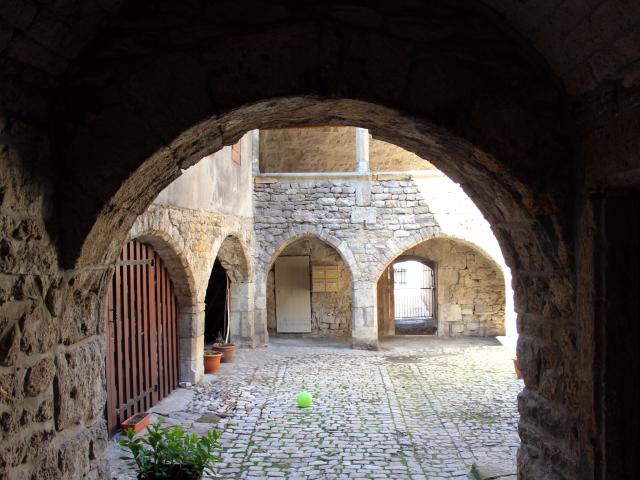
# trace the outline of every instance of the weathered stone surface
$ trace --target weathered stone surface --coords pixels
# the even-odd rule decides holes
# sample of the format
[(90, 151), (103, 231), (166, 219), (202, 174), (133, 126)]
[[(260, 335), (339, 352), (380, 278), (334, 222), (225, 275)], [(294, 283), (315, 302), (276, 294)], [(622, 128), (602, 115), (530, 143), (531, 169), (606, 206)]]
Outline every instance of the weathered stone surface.
[(29, 396), (36, 396), (48, 389), (51, 385), (55, 371), (54, 362), (52, 358), (45, 358), (29, 369), (26, 376), (25, 385), (25, 393)]
[[(338, 267), (337, 292), (311, 292), (311, 328), (312, 334), (324, 336), (351, 336), (351, 323), (352, 319), (351, 308), (352, 287), (349, 270), (340, 256), (333, 248), (316, 238), (303, 238), (288, 245), (282, 252), (281, 256), (296, 255), (304, 255), (309, 256), (310, 269), (317, 265), (326, 266), (334, 265)], [(267, 303), (268, 327), (270, 332), (276, 332), (275, 298), (275, 288), (273, 271), (269, 271), (267, 285)]]
[(55, 411), (55, 419), (56, 429), (60, 431), (81, 421), (85, 421), (101, 417), (106, 398), (104, 364), (104, 352), (102, 343), (96, 340), (73, 346), (55, 355), (56, 375), (54, 379)]

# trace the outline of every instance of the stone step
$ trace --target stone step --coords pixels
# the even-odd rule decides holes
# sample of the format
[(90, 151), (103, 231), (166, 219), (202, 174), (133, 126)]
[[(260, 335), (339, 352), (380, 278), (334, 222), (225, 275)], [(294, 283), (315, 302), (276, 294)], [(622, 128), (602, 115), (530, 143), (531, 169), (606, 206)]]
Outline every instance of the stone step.
[(470, 478), (473, 480), (516, 480), (517, 478), (516, 470), (515, 466), (502, 464), (480, 465), (474, 463), (471, 470), (471, 474)]

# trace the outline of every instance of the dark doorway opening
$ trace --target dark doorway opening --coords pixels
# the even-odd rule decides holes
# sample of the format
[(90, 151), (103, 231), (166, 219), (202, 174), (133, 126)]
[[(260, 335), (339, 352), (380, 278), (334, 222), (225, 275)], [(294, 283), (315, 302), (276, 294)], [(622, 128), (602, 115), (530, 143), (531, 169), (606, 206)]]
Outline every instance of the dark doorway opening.
[(227, 312), (228, 284), (226, 271), (218, 259), (216, 259), (210, 276), (205, 298), (205, 344), (214, 343), (219, 336), (224, 336)]
[(435, 334), (437, 330), (435, 286), (435, 274), (433, 266), (424, 261), (412, 260), (401, 260), (393, 264), (393, 314), (396, 334)]

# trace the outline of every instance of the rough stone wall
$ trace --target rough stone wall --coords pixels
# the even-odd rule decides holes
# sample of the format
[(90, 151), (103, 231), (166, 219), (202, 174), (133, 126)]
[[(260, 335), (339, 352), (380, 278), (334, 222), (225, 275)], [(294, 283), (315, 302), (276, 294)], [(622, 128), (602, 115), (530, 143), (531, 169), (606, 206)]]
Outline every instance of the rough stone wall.
[[(336, 176), (332, 178), (286, 177), (264, 175), (256, 177), (254, 193), (256, 246), (255, 253), (256, 283), (266, 285), (266, 321), (271, 329), (275, 327), (272, 266), (276, 256), (289, 251), (289, 242), (303, 236), (317, 237), (314, 242), (319, 246), (325, 242), (340, 252), (356, 283), (353, 294), (355, 304), (360, 296), (375, 295), (378, 280), (384, 269), (400, 254), (413, 254), (442, 263), (442, 275), (439, 279), (440, 335), (505, 335), (505, 287), (503, 271), (497, 263), (488, 260), (484, 252), (451, 240), (442, 240), (432, 244), (423, 240), (450, 233), (442, 230), (412, 176), (386, 174), (352, 178)], [(360, 333), (352, 330), (353, 340), (357, 340)]]
[(320, 172), (327, 171), (342, 172), (353, 171), (355, 167), (355, 127), (319, 127), (271, 129), (261, 129), (260, 134), (260, 172)]
[[(310, 268), (314, 266), (338, 266), (338, 292), (311, 292), (311, 333), (320, 336), (351, 336), (351, 306), (352, 288), (350, 274), (344, 262), (336, 250), (317, 238), (303, 238), (292, 243), (283, 250), (280, 256), (293, 256), (298, 255), (309, 256)], [(275, 313), (275, 288), (273, 268), (269, 272), (267, 282), (267, 313), (269, 321), (269, 330), (275, 332), (277, 325)]]
[(108, 268), (97, 267), (91, 273), (80, 270), (63, 271), (60, 267), (55, 205), (54, 173), (49, 132), (42, 128), (46, 123), (43, 97), (17, 82), (0, 83), (0, 461), (0, 478), (17, 479), (23, 478), (48, 479), (106, 477), (106, 425), (102, 415), (105, 399), (103, 324), (98, 313), (100, 280), (106, 275)]
[(356, 280), (376, 281), (385, 263), (410, 246), (439, 232), (439, 228), (425, 201), (419, 197), (417, 188), (411, 179), (366, 179), (358, 180), (342, 179), (278, 180), (272, 177), (257, 177), (254, 194), (256, 249), (256, 270), (270, 267), (275, 253), (285, 241), (298, 234), (313, 233), (322, 239), (331, 238), (330, 244), (340, 246), (339, 251), (347, 251), (354, 260), (347, 264)]
[(436, 238), (422, 243), (407, 251), (405, 255), (420, 257), (436, 263), (437, 305), (438, 331), (440, 335), (496, 336), (505, 334), (505, 299), (503, 274), (497, 264), (475, 249), (458, 241), (444, 238)]
[(411, 152), (390, 143), (376, 139), (370, 136), (369, 151), (369, 155), (370, 171), (375, 172), (389, 171), (430, 170), (435, 169), (435, 167), (427, 161)]
[[(354, 172), (356, 151), (355, 138), (355, 127), (317, 127), (293, 128), (260, 130), (259, 168), (261, 173), (294, 172)], [(369, 151), (370, 171), (389, 171), (428, 170), (435, 168), (430, 163), (413, 153), (389, 143), (374, 138), (369, 135)]]

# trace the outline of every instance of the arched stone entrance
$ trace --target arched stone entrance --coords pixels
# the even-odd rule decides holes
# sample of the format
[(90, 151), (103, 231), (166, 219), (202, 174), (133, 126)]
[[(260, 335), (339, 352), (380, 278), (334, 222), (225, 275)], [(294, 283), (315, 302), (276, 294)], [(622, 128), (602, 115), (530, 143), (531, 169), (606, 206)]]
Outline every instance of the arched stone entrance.
[(203, 306), (198, 300), (195, 277), (191, 266), (183, 251), (179, 239), (173, 237), (172, 233), (161, 229), (148, 229), (138, 221), (128, 234), (129, 239), (134, 239), (152, 246), (162, 259), (169, 273), (174, 284), (178, 305), (178, 332), (179, 378), (181, 382), (193, 383), (201, 377), (203, 369), (202, 364), (202, 356), (203, 352), (198, 337), (198, 325), (201, 320)]
[(280, 333), (276, 316), (276, 292), (278, 288), (274, 269), (276, 261), (281, 257), (292, 256), (301, 256), (307, 259), (303, 263), (311, 270), (304, 273), (310, 280), (308, 294), (310, 298), (309, 315), (309, 333), (319, 336), (352, 338), (352, 302), (353, 256), (342, 243), (337, 244), (340, 250), (335, 248), (335, 240), (327, 236), (308, 233), (295, 235), (277, 246), (271, 256), (270, 262), (264, 266), (265, 272), (259, 272), (258, 276), (265, 283), (266, 297), (267, 323), (269, 331), (273, 333)]
[[(586, 203), (581, 171), (573, 173), (565, 127), (565, 92), (537, 55), (495, 26), (495, 16), (474, 5), (428, 10), (409, 18), (392, 8), (366, 16), (366, 26), (350, 17), (351, 8), (320, 14), (311, 7), (298, 17), (279, 5), (265, 4), (260, 27), (244, 26), (235, 34), (198, 37), (199, 33), (217, 31), (211, 22), (215, 12), (173, 8), (167, 1), (159, 19), (132, 3), (110, 19), (95, 40), (95, 48), (76, 61), (38, 50), (14, 70), (25, 73), (28, 84), (7, 82), (5, 101), (14, 121), (6, 125), (8, 182), (3, 183), (1, 199), (11, 213), (0, 248), (3, 272), (18, 278), (7, 291), (22, 291), (25, 282), (39, 303), (27, 330), (16, 320), (5, 329), (2, 363), (16, 371), (16, 365), (33, 366), (32, 351), (42, 354), (61, 383), (101, 363), (100, 327), (96, 327), (98, 294), (129, 228), (153, 197), (185, 168), (254, 127), (310, 123), (357, 125), (368, 128), (374, 135), (428, 158), (454, 180), (461, 182), (493, 226), (513, 273), (520, 330), (519, 355), (527, 386), (521, 397), (521, 435), (520, 473), (525, 477), (588, 478), (593, 470), (593, 321), (590, 311), (589, 250), (581, 251), (585, 298), (581, 317), (575, 317), (576, 284), (572, 233), (576, 222), (589, 239), (590, 206), (573, 215), (572, 200)], [(81, 398), (96, 400), (77, 403), (78, 416), (56, 419), (56, 449), (71, 456), (79, 435), (96, 441), (95, 452), (72, 464), (102, 468), (99, 404), (102, 391), (81, 385)], [(618, 80), (617, 70), (608, 66), (582, 83), (569, 77), (568, 85), (580, 92), (610, 74)], [(623, 144), (613, 130), (591, 136), (596, 145)], [(32, 325), (54, 325), (61, 329), (38, 342)], [(41, 175), (40, 165), (50, 154), (61, 175)], [(56, 404), (64, 410), (77, 405), (68, 395), (56, 395)], [(44, 453), (36, 457), (36, 468), (58, 468)], [(60, 129), (38, 130), (58, 111)], [(29, 50), (18, 42), (10, 48), (11, 62)], [(84, 358), (85, 362), (65, 362), (55, 346), (73, 358)], [(597, 164), (599, 159), (579, 152), (582, 163)], [(465, 42), (449, 42), (450, 31), (462, 34)], [(209, 27), (183, 29), (196, 18)], [(637, 118), (626, 130), (637, 133)], [(47, 205), (55, 197), (55, 216)], [(11, 408), (23, 400), (11, 396)], [(82, 475), (79, 467), (67, 475)], [(31, 24), (18, 17), (16, 25)], [(42, 287), (32, 285), (35, 274)], [(564, 47), (556, 56), (564, 60)]]
[(398, 261), (414, 260), (428, 262), (435, 272), (436, 305), (432, 307), (437, 314), (437, 335), (442, 336), (504, 336), (506, 332), (505, 323), (505, 310), (506, 306), (504, 273), (497, 263), (483, 251), (469, 242), (446, 236), (438, 236), (421, 242), (400, 253), (390, 262), (385, 265), (378, 281), (378, 322), (381, 335), (395, 335), (391, 309), (395, 310), (393, 288), (397, 281), (388, 271)]
[[(456, 180), (464, 184), (468, 193), (492, 224), (500, 226), (495, 230), (509, 264), (517, 273), (513, 276), (518, 287), (516, 295), (527, 305), (526, 297), (533, 293), (532, 285), (543, 287), (534, 295), (546, 295), (550, 283), (530, 282), (530, 278), (539, 279), (542, 270), (550, 281), (565, 288), (572, 284), (566, 276), (568, 270), (560, 265), (566, 265), (568, 248), (562, 232), (558, 230), (562, 222), (556, 218), (542, 225), (534, 213), (542, 205), (554, 205), (554, 201), (536, 202), (532, 193), (527, 193), (527, 186), (508, 172), (493, 156), (482, 152), (460, 138), (413, 117), (401, 116), (398, 112), (371, 104), (348, 100), (326, 100), (316, 97), (306, 97), (270, 101), (235, 110), (224, 118), (205, 122), (180, 138), (179, 142), (202, 131), (205, 138), (197, 140), (201, 148), (175, 145), (166, 150), (175, 152), (185, 148), (195, 148), (194, 160), (199, 156), (210, 152), (206, 146), (217, 143), (211, 135), (219, 122), (237, 126), (236, 134), (229, 140), (235, 140), (243, 131), (264, 125), (259, 122), (262, 117), (268, 126), (278, 125), (273, 113), (279, 110), (288, 122), (306, 122), (363, 125), (382, 138), (431, 159), (432, 163)], [(366, 344), (377, 343), (375, 285), (371, 280), (354, 284), (354, 332), (359, 328), (369, 331)], [(521, 337), (519, 357), (524, 370), (529, 364), (532, 377), (538, 377), (537, 364), (538, 351), (536, 334)], [(85, 265), (98, 260), (92, 256), (99, 251), (108, 252), (111, 246), (85, 248), (75, 264)], [(168, 157), (155, 155), (150, 160), (149, 169), (171, 171), (164, 162), (170, 161)], [(122, 185), (117, 197), (129, 198), (129, 193), (139, 181), (144, 181), (142, 177), (134, 183)], [(103, 229), (102, 221), (112, 224), (113, 220), (99, 218), (92, 231), (97, 233)], [(87, 237), (86, 246), (103, 240), (92, 233)], [(523, 428), (531, 421), (531, 425), (537, 425), (537, 421), (524, 414), (522, 421)], [(554, 368), (562, 356), (556, 356), (550, 368)], [(544, 449), (545, 442), (540, 442), (535, 445)], [(564, 399), (554, 397), (550, 404)], [(525, 440), (522, 452), (526, 452), (527, 444)], [(527, 459), (523, 464), (533, 468)], [(552, 212), (546, 211), (541, 216), (547, 216)], [(141, 196), (136, 196), (135, 201), (141, 201)], [(487, 170), (493, 172), (488, 179)], [(165, 182), (169, 182), (173, 177), (167, 177)], [(528, 311), (520, 309), (521, 315)]]
[[(267, 326), (268, 322), (268, 313), (267, 304), (268, 298), (267, 287), (269, 280), (269, 273), (272, 269), (277, 258), (286, 248), (295, 242), (305, 238), (314, 238), (318, 239), (336, 251), (345, 265), (350, 285), (354, 290), (351, 307), (352, 316), (351, 327), (352, 339), (363, 338), (365, 346), (369, 334), (368, 330), (369, 326), (364, 325), (358, 318), (362, 318), (366, 315), (363, 310), (362, 302), (355, 297), (355, 287), (361, 279), (355, 258), (347, 243), (337, 238), (318, 227), (306, 224), (300, 224), (294, 229), (295, 233), (287, 238), (274, 238), (271, 244), (256, 250), (256, 285), (257, 289), (256, 302), (256, 317), (261, 319), (261, 323)], [(359, 340), (354, 340), (354, 345), (359, 347)]]
[(257, 333), (254, 321), (254, 285), (249, 260), (246, 253), (246, 247), (237, 235), (228, 235), (222, 241), (213, 257), (218, 260), (224, 269), (229, 280), (229, 287), (228, 296), (229, 302), (228, 319), (230, 331), (230, 340), (240, 345), (257, 346), (263, 337)]

